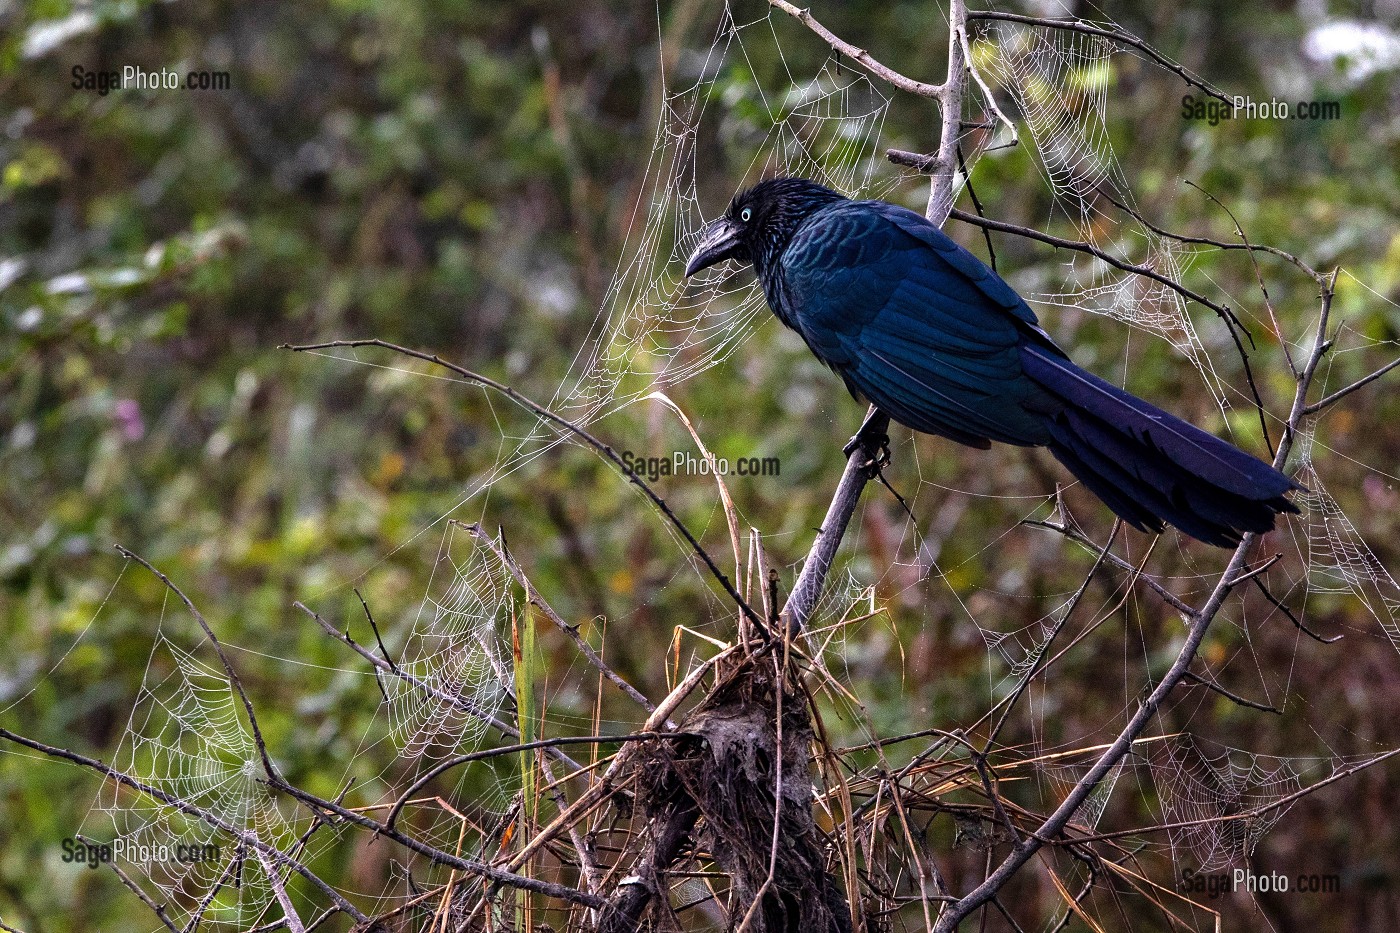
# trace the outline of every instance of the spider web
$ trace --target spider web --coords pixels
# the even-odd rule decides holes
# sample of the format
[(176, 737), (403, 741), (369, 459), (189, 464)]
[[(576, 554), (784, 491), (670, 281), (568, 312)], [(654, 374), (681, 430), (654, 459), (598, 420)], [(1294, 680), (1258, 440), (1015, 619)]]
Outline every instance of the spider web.
[(1240, 749), (1224, 747), (1211, 756), (1204, 741), (1186, 735), (1161, 744), (1152, 769), (1157, 782), (1164, 822), (1182, 825), (1169, 831), (1173, 852), (1179, 864), (1188, 852), (1202, 872), (1246, 862), (1264, 835), (1287, 813), (1289, 805), (1275, 806), (1260, 813), (1253, 813), (1303, 788), (1303, 768), (1318, 762), (1254, 754)]
[(407, 677), (385, 677), (393, 739), (404, 757), (434, 759), (477, 747), (487, 728), (506, 705), (513, 661), (500, 633), (515, 611), (509, 575), (494, 554), (483, 545), (472, 542), (462, 558), (453, 557), (453, 527), (449, 527), (440, 564), (449, 583), (442, 597), (425, 596), (397, 664)]
[(1297, 496), (1306, 525), (1307, 563), (1308, 567), (1307, 586), (1309, 594), (1343, 594), (1353, 597), (1374, 621), (1394, 648), (1400, 653), (1400, 584), (1383, 564), (1330, 493), (1317, 471), (1313, 456), (1316, 444), (1315, 427), (1300, 434), (1298, 479), (1308, 489)]
[[(265, 844), (289, 853), (311, 819), (302, 812), (287, 813), (265, 788), (262, 761), (234, 690), (223, 668), (203, 661), (162, 629), (157, 635), (129, 721), (112, 765), (166, 795), (198, 807)], [(198, 818), (111, 782), (100, 792), (85, 823), (84, 835), (111, 845), (115, 865), (141, 881), (156, 902), (166, 904), (170, 914), (190, 920), (198, 913), (206, 923), (240, 928), (271, 909), (269, 920), (280, 917), (266, 869), (249, 843)]]
[[(1112, 148), (1108, 128), (1108, 95), (1114, 84), (1113, 58), (1121, 54), (1116, 44), (1104, 37), (1069, 31), (1030, 28), (997, 21), (988, 26), (985, 36), (991, 43), (978, 44), (989, 73), (1012, 98), (1031, 139), (1043, 179), (1055, 196), (1054, 208), (1075, 225), (1080, 239), (1117, 256), (1137, 256), (1137, 263), (1180, 283), (1191, 258), (1181, 243), (1161, 235), (1126, 214), (1111, 215), (1101, 207), (1104, 194), (1132, 209), (1137, 207), (1132, 188)], [(1113, 268), (1094, 257), (1075, 252), (1068, 261), (1071, 290), (1044, 292), (1034, 296), (1047, 305), (1107, 316), (1165, 339), (1196, 368), (1222, 409), (1228, 406), (1226, 392), (1180, 294), (1157, 280)]]
[(878, 141), (890, 100), (865, 74), (850, 71), (833, 55), (810, 77), (794, 77), (783, 58), (786, 83), (774, 88), (743, 81), (755, 45), (771, 45), (782, 55), (771, 13), (748, 24), (737, 24), (728, 4), (708, 52), (681, 57), (670, 79), (681, 87), (665, 89), (655, 139), (643, 186), (647, 193), (638, 208), (639, 223), (603, 301), (593, 332), (555, 399), (555, 408), (582, 422), (697, 375), (729, 358), (768, 312), (760, 289), (727, 263), (685, 281), (680, 274), (708, 218), (697, 187), (700, 158), (713, 139), (701, 139), (702, 125), (719, 124), (719, 135), (742, 135), (753, 150), (749, 183), (776, 173), (808, 176), (852, 197), (876, 196), (891, 183), (876, 174), (883, 160)]

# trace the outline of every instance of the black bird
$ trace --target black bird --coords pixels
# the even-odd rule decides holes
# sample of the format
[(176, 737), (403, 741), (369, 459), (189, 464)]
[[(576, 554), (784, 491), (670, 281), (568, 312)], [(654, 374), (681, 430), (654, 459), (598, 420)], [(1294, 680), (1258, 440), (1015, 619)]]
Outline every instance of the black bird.
[(726, 259), (752, 264), (771, 309), (822, 361), (842, 376), (849, 391), (908, 427), (985, 449), (992, 441), (1045, 448), (1131, 527), (1160, 533), (1168, 522), (1191, 536), (1216, 546), (1234, 546), (1245, 532), (1271, 531), (1277, 513), (1299, 511), (1284, 495), (1300, 486), (1265, 462), (1079, 368), (1048, 336), (1027, 303), (999, 276), (917, 212), (876, 200), (854, 201), (818, 184), (798, 178), (775, 178), (736, 195), (723, 217), (706, 226), (684, 272), (688, 276)]

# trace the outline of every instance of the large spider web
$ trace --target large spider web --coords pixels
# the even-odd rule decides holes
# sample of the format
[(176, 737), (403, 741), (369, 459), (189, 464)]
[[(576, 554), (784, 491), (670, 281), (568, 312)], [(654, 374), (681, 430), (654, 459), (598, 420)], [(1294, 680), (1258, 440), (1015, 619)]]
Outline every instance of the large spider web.
[[(1074, 224), (1081, 240), (1132, 260), (1175, 281), (1182, 281), (1190, 259), (1179, 242), (1165, 237), (1126, 214), (1104, 211), (1104, 194), (1129, 208), (1138, 207), (1132, 187), (1110, 143), (1108, 95), (1113, 86), (1114, 60), (1121, 50), (1107, 37), (1060, 30), (1028, 29), (1007, 23), (993, 23), (986, 32), (997, 52), (986, 56), (989, 74), (1010, 94), (1031, 137), (1044, 181), (1055, 194), (1055, 208)], [(1074, 252), (1069, 261), (1068, 290), (1044, 292), (1034, 297), (1044, 304), (1109, 316), (1167, 340), (1198, 370), (1220, 405), (1228, 404), (1225, 391), (1181, 295), (1161, 282), (1112, 267), (1095, 258)]]
[(735, 86), (735, 72), (749, 60), (749, 44), (777, 42), (771, 14), (743, 26), (728, 6), (709, 52), (682, 57), (671, 79), (682, 87), (666, 88), (644, 187), (646, 193), (624, 260), (618, 267), (589, 340), (575, 362), (575, 374), (563, 384), (553, 406), (581, 423), (691, 377), (726, 360), (768, 313), (763, 296), (751, 281), (731, 268), (711, 268), (688, 283), (679, 275), (707, 219), (697, 187), (698, 162), (703, 156), (700, 132), (706, 121), (739, 125), (739, 114), (764, 113), (770, 122), (760, 138), (754, 133), (750, 182), (777, 173), (809, 176), (853, 197), (876, 196), (891, 183), (877, 174), (883, 158), (878, 142), (890, 99), (870, 79), (829, 57), (814, 76), (795, 77), (787, 70), (787, 87)]

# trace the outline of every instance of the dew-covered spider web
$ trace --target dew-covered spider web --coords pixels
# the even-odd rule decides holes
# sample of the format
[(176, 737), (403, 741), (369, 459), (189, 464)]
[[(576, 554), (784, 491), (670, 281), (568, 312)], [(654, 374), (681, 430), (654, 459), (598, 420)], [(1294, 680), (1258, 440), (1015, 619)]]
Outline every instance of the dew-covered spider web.
[(493, 553), (482, 544), (455, 545), (451, 525), (434, 583), (446, 591), (439, 597), (429, 590), (396, 663), (406, 676), (385, 678), (393, 740), (405, 757), (433, 759), (477, 746), (491, 721), (498, 719), (505, 707), (513, 675), (509, 643), (501, 640), (516, 610), (510, 576)]
[[(111, 764), (165, 797), (164, 801), (111, 781), (104, 785), (81, 832), (95, 844), (111, 847), (104, 855), (177, 916), (202, 916), (206, 923), (242, 926), (272, 909), (270, 920), (279, 918), (267, 865), (277, 872), (278, 883), (285, 883), (292, 872), (265, 851), (260, 859), (257, 843), (291, 854), (312, 818), (302, 810), (274, 797), (266, 785), (264, 767), (240, 701), (222, 665), (195, 642), (186, 648), (187, 633), (167, 632), (162, 621), (132, 713)], [(222, 828), (171, 805), (176, 801), (198, 807), (223, 822)]]
[[(1114, 204), (1137, 210), (1133, 188), (1114, 151), (1108, 134), (1109, 96), (1114, 87), (1115, 59), (1123, 50), (1107, 37), (1068, 31), (1027, 28), (1011, 23), (990, 23), (984, 36), (991, 42), (980, 44), (988, 73), (1009, 96), (1031, 140), (1044, 181), (1055, 196), (1054, 210), (1074, 225), (1079, 239), (1180, 283), (1191, 260), (1179, 242), (1160, 234)], [(1067, 287), (1032, 296), (1044, 305), (1105, 315), (1168, 340), (1200, 373), (1220, 406), (1230, 402), (1181, 294), (1160, 281), (1113, 267), (1095, 257), (1075, 252), (1068, 259)]]
[[(1194, 861), (1196, 870), (1207, 871), (1246, 863), (1265, 834), (1284, 817), (1289, 805), (1274, 805), (1304, 787), (1302, 768), (1319, 763), (1247, 753), (1238, 749), (1209, 747), (1203, 742), (1186, 735), (1157, 745), (1153, 773), (1159, 792), (1163, 822), (1178, 826), (1169, 832), (1176, 861), (1184, 865)], [(1312, 780), (1324, 775), (1310, 774)]]
[(617, 269), (590, 338), (575, 361), (574, 374), (561, 388), (553, 406), (579, 422), (680, 382), (726, 360), (769, 313), (752, 277), (725, 266), (707, 270), (688, 283), (681, 272), (703, 226), (727, 206), (712, 196), (703, 200), (696, 184), (701, 162), (712, 157), (711, 150), (737, 137), (752, 154), (747, 174), (748, 185), (778, 173), (809, 177), (853, 197), (879, 197), (893, 182), (882, 169), (881, 132), (890, 101), (884, 90), (831, 55), (815, 74), (794, 74), (784, 66), (785, 79), (772, 87), (745, 80), (751, 58), (749, 46), (764, 45), (782, 52), (772, 13), (749, 23), (738, 23), (727, 6), (712, 45), (705, 52), (687, 51), (670, 67), (643, 190), (629, 233), (627, 251)]
[(1314, 461), (1316, 442), (1315, 430), (1300, 435), (1298, 479), (1308, 489), (1299, 496), (1306, 524), (1307, 590), (1312, 594), (1338, 594), (1352, 597), (1373, 620), (1394, 648), (1400, 653), (1400, 584), (1373, 551), (1324, 484)]

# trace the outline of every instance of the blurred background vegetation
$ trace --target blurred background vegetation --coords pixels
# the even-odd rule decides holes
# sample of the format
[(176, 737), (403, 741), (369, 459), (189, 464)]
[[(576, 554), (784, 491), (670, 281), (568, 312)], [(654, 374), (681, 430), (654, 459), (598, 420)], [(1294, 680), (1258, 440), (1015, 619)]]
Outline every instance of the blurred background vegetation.
[[(474, 388), (412, 374), (285, 352), (279, 344), (371, 335), (436, 353), (548, 400), (586, 338), (620, 256), (652, 147), (666, 68), (709, 46), (723, 11), (713, 0), (651, 3), (313, 0), (10, 2), (0, 5), (0, 697), (4, 726), (104, 759), (118, 746), (159, 626), (179, 628), (159, 583), (112, 552), (118, 542), (145, 556), (182, 585), (229, 643), (287, 775), (330, 797), (348, 775), (375, 782), (393, 755), (355, 755), (380, 700), (372, 682), (290, 604), (302, 598), (338, 624), (359, 625), (358, 585), (392, 644), (428, 589), (445, 515), (531, 418)], [(1115, 57), (1109, 111), (1111, 138), (1146, 216), (1171, 229), (1232, 240), (1231, 219), (1181, 182), (1189, 178), (1225, 201), (1253, 240), (1287, 248), (1320, 269), (1345, 266), (1335, 313), (1344, 329), (1326, 380), (1335, 389), (1395, 356), (1400, 328), (1400, 86), (1396, 4), (1130, 2), (1107, 11), (1122, 25), (1232, 93), (1341, 101), (1338, 122), (1182, 120), (1180, 81), (1130, 56)], [(1087, 570), (1092, 556), (1016, 522), (1064, 475), (1038, 452), (972, 450), (900, 433), (889, 479), (908, 494), (944, 576), (920, 574), (894, 498), (873, 486), (845, 552), (889, 607), (846, 645), (847, 677), (888, 732), (971, 723), (988, 705), (988, 647), (968, 616), (1013, 633), (1049, 613)], [(512, 475), (456, 516), (502, 526), (542, 592), (597, 641), (620, 671), (653, 697), (666, 687), (665, 655), (677, 623), (727, 638), (718, 605), (626, 483), (587, 453), (564, 447)], [(735, 356), (669, 391), (719, 456), (779, 456), (782, 475), (730, 481), (744, 523), (760, 529), (787, 585), (841, 471), (840, 447), (863, 413), (832, 377), (766, 318)], [(1400, 656), (1354, 598), (1309, 599), (1309, 624), (1348, 639), (1332, 647), (1304, 640), (1281, 618), (1254, 632), (1235, 689), (1252, 694), (1264, 669), (1287, 713), (1275, 718), (1196, 694), (1179, 721), (1223, 744), (1284, 756), (1363, 754), (1400, 744)], [(1389, 763), (1300, 803), (1259, 848), (1264, 868), (1342, 874), (1344, 894), (1212, 901), (1242, 928), (1378, 930), (1400, 912), (1400, 839)], [(59, 842), (79, 830), (99, 785), (93, 774), (4, 750), (0, 768), (0, 918), (22, 930), (151, 929), (155, 920), (111, 875), (61, 863)], [(1174, 655), (1180, 622), (1140, 596), (1115, 611), (1012, 728), (1054, 746), (1098, 734), (1137, 693), (1124, 654), (1150, 666)], [(1319, 429), (1318, 469), (1386, 566), (1400, 566), (1400, 404), (1388, 379), (1328, 416)], [(1084, 364), (1262, 453), (1254, 415), (1239, 406), (1227, 426), (1196, 371), (1165, 343), (1077, 310), (1040, 306), (1043, 322)], [(904, 73), (936, 82), (943, 72), (946, 19), (937, 3), (860, 1), (815, 8), (832, 30)], [(1281, 416), (1292, 388), (1247, 258), (1202, 252), (1187, 271), (1187, 284), (1236, 307), (1254, 332), (1264, 401)], [(744, 110), (745, 87), (814, 73), (829, 51), (795, 22), (774, 16), (784, 59), (755, 57), (720, 79), (725, 120), (763, 135), (768, 114)], [(1027, 146), (979, 160), (972, 179), (989, 216), (1040, 226), (1053, 207)], [(229, 71), (230, 91), (95, 93), (71, 88), (72, 66), (103, 70), (129, 65)], [(543, 633), (554, 731), (592, 729), (594, 691), (558, 632)], [(702, 204), (716, 212), (750, 170), (749, 133), (719, 133), (700, 156)], [(382, 891), (390, 872), (388, 847), (349, 838), (318, 856), (316, 870), (360, 892)], [(689, 444), (670, 418), (639, 404), (597, 428), (616, 447), (661, 455)], [(672, 477), (659, 489), (718, 554), (728, 546), (710, 479)], [(1262, 266), (1284, 332), (1303, 340), (1317, 311), (1315, 285), (1277, 262)], [(998, 237), (999, 269), (1027, 292), (1053, 288), (1065, 259), (1046, 246)], [(1189, 599), (1224, 558), (1169, 535), (1152, 566)], [(879, 145), (926, 151), (937, 141), (932, 102), (895, 97)], [(1373, 56), (1319, 53), (1318, 30), (1343, 19), (1375, 24)], [(1245, 382), (1223, 329), (1207, 311), (1197, 322), (1221, 376), (1239, 391)], [(1120, 827), (1151, 820), (1152, 789), (1115, 797)], [(1221, 625), (1205, 655), (1220, 664), (1244, 650), (1244, 631)], [(897, 198), (921, 207), (926, 183), (883, 164)], [(1102, 540), (1108, 511), (1071, 490), (1076, 517)], [(949, 231), (985, 258), (981, 234), (954, 223)], [(763, 18), (765, 5), (736, 2), (736, 21)], [(604, 692), (603, 724), (624, 714)], [(1094, 611), (1112, 611), (1116, 594), (1105, 587)]]

